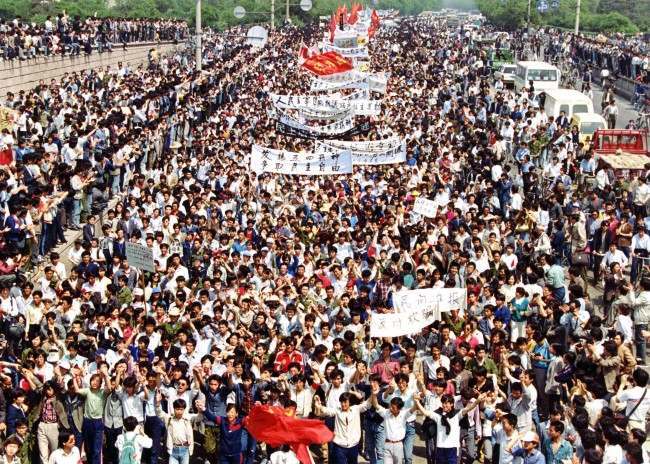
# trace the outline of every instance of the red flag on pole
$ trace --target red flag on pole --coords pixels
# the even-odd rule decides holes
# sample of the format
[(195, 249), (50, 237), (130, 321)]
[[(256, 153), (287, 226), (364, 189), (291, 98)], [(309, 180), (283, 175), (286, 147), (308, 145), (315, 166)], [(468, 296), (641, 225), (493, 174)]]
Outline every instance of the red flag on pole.
[(330, 38), (330, 43), (333, 43), (337, 26), (337, 17), (334, 13), (331, 18), (329, 26)]
[(257, 441), (261, 441), (273, 447), (279, 447), (283, 445), (289, 445), (297, 456), (302, 464), (313, 464), (306, 445), (327, 443), (333, 439), (333, 434), (322, 421), (314, 419), (300, 419), (287, 415), (283, 408), (264, 405), (255, 405), (248, 416), (244, 421), (244, 425)]
[(368, 29), (368, 36), (369, 38), (373, 37), (379, 27), (380, 23), (380, 19), (375, 9), (372, 13), (371, 16), (371, 23), (369, 28)]
[(357, 3), (356, 3), (352, 5), (348, 19), (348, 24), (352, 25), (356, 23), (358, 20), (358, 14), (362, 9), (362, 5)]

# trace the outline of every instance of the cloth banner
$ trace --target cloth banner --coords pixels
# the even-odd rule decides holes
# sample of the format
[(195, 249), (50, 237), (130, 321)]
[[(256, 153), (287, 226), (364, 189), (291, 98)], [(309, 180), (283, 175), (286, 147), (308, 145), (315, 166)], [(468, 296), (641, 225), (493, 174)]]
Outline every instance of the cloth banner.
[(337, 153), (325, 154), (326, 153), (314, 154), (290, 152), (285, 150), (279, 150), (253, 145), (250, 163), (250, 167), (253, 172), (260, 173), (268, 172), (272, 173), (296, 175), (331, 175), (348, 174), (352, 172), (352, 159), (350, 151), (341, 151)]
[[(368, 48), (366, 47), (349, 47), (345, 48), (326, 43), (321, 43), (321, 50), (325, 53), (330, 52), (334, 52), (345, 58), (365, 58), (369, 57)], [(354, 41), (356, 45), (357, 37), (356, 31), (354, 35)]]
[(333, 120), (338, 121), (355, 115), (350, 109), (343, 109), (343, 110), (328, 108), (302, 108), (298, 110), (299, 116), (305, 119), (314, 120)]
[(331, 140), (327, 142), (328, 145), (342, 149), (348, 149), (353, 152), (376, 152), (380, 153), (385, 151), (390, 148), (405, 146), (405, 141), (397, 137), (390, 137), (392, 138), (370, 141), (345, 141)]
[(326, 76), (312, 79), (310, 89), (315, 92), (320, 91), (329, 91), (345, 89), (366, 89), (385, 94), (389, 76), (389, 73), (366, 73), (355, 70), (350, 72), (340, 73), (330, 76)]
[(354, 121), (352, 117), (348, 117), (324, 126), (310, 126), (302, 123), (290, 115), (281, 113), (279, 122), (293, 128), (312, 133), (317, 136), (330, 136), (342, 134), (348, 131), (354, 127)]
[(373, 314), (370, 323), (370, 337), (391, 337), (414, 334), (436, 321), (441, 319), (441, 313), (455, 309), (466, 308), (467, 302), (466, 289), (458, 288), (431, 288), (427, 289), (408, 290), (393, 295), (393, 304), (396, 312), (385, 314)]
[(417, 197), (414, 203), (413, 212), (419, 214), (428, 218), (433, 218), (437, 217), (438, 205), (436, 202), (426, 198), (422, 197)]
[[(365, 142), (358, 142), (326, 141), (328, 142), (317, 141), (315, 150), (317, 154), (322, 153), (334, 153), (346, 148), (351, 151), (353, 165), (381, 165), (402, 163), (406, 161), (406, 144), (402, 143), (392, 147), (388, 147), (382, 151), (363, 151), (358, 149), (355, 145), (367, 143)], [(342, 147), (343, 144), (347, 144), (347, 147)]]
[(330, 50), (323, 53), (306, 59), (301, 66), (319, 76), (325, 76), (345, 72), (353, 69), (351, 61), (340, 54), (332, 50)]
[(361, 92), (355, 92), (352, 98), (342, 98), (340, 94), (332, 95), (310, 95), (300, 96), (271, 94), (270, 98), (276, 107), (284, 109), (295, 109), (309, 113), (314, 113), (321, 116), (316, 119), (327, 119), (328, 114), (335, 116), (340, 115), (344, 111), (348, 111), (351, 116), (378, 116), (381, 111), (381, 101), (356, 98), (361, 96)]
[(367, 122), (357, 125), (345, 133), (338, 135), (325, 136), (316, 134), (312, 131), (304, 130), (292, 127), (285, 124), (277, 120), (275, 129), (276, 133), (284, 136), (291, 137), (314, 140), (319, 139), (344, 139), (367, 134), (371, 128), (371, 124)]

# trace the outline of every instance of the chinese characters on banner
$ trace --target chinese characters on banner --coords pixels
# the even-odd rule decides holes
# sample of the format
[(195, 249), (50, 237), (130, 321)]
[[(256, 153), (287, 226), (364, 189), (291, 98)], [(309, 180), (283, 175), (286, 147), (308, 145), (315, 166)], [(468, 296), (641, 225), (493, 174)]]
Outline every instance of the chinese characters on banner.
[(127, 260), (130, 265), (142, 271), (151, 272), (155, 272), (153, 254), (153, 250), (143, 245), (126, 241), (126, 248), (125, 248)]
[(315, 154), (291, 152), (284, 150), (277, 150), (254, 145), (251, 154), (250, 166), (252, 171), (258, 173), (272, 173), (296, 175), (331, 175), (348, 174), (352, 172), (352, 159), (350, 151), (341, 151), (337, 153), (327, 153)]
[(466, 308), (467, 302), (466, 288), (442, 288), (438, 289), (430, 288), (404, 291), (393, 295), (395, 313), (383, 314), (373, 314), (370, 323), (370, 337), (392, 337), (416, 333), (437, 320), (441, 320), (441, 313), (456, 309)]
[(393, 145), (385, 144), (383, 151), (375, 150), (371, 151), (358, 149), (356, 145), (364, 145), (369, 142), (355, 142), (329, 141), (327, 142), (316, 142), (316, 146), (315, 150), (317, 154), (322, 152), (327, 153), (334, 153), (346, 149), (352, 151), (352, 157), (353, 165), (375, 165), (396, 164), (406, 162), (406, 146), (404, 142), (399, 142)]
[(353, 71), (349, 73), (343, 73), (325, 78), (313, 78), (311, 82), (311, 91), (330, 91), (344, 89), (366, 89), (380, 93), (385, 93), (387, 88), (388, 74), (384, 73), (365, 73), (357, 71)]
[[(321, 49), (324, 52), (335, 52), (343, 57), (348, 58), (366, 58), (369, 56), (367, 47), (358, 47), (344, 48), (325, 43), (323, 43)], [(354, 38), (355, 42), (356, 42), (356, 37)]]
[(280, 117), (279, 122), (293, 128), (312, 133), (317, 136), (329, 136), (342, 134), (350, 130), (354, 127), (354, 121), (352, 117), (348, 117), (324, 126), (311, 126), (303, 124), (288, 114), (282, 114)]
[(351, 115), (378, 116), (381, 110), (381, 101), (356, 98), (358, 92), (355, 91), (354, 98), (343, 98), (339, 95), (306, 95), (300, 96), (271, 94), (270, 99), (276, 107), (282, 109), (296, 109), (306, 114), (316, 114), (327, 115), (328, 113), (339, 114), (343, 111), (349, 111)]
[(285, 124), (277, 120), (275, 129), (276, 133), (286, 136), (313, 140), (320, 139), (347, 138), (366, 134), (370, 131), (371, 125), (368, 121), (357, 125), (348, 131), (342, 134), (325, 136), (317, 134), (313, 132), (292, 127)]
[(438, 208), (438, 204), (433, 201), (423, 197), (417, 197), (414, 203), (413, 212), (419, 214), (428, 218), (435, 218), (437, 214)]

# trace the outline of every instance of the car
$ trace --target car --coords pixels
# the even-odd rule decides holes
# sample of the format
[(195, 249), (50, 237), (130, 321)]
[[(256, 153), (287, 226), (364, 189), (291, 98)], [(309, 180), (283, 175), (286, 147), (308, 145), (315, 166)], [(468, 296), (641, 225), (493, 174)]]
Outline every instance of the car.
[(514, 87), (514, 82), (515, 74), (517, 67), (513, 64), (504, 64), (500, 66), (498, 70), (494, 72), (494, 79), (501, 79), (505, 87)]

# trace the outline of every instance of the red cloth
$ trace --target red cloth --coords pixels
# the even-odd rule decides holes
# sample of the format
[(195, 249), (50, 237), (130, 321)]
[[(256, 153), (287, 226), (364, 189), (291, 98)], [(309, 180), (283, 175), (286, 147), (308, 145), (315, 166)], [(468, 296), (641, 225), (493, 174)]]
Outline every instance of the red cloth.
[(10, 165), (13, 161), (13, 152), (11, 148), (8, 148), (4, 150), (0, 150), (0, 165)]
[(336, 20), (337, 16), (333, 14), (331, 18), (329, 26), (330, 38), (330, 43), (333, 43), (337, 26), (337, 22)]
[(311, 57), (304, 62), (302, 66), (317, 75), (322, 76), (345, 72), (354, 69), (351, 62), (336, 52), (330, 51)]
[(358, 14), (362, 9), (362, 5), (357, 3), (356, 3), (352, 5), (348, 19), (348, 24), (352, 25), (356, 23), (358, 20)]
[(368, 30), (368, 37), (371, 38), (373, 37), (379, 27), (380, 21), (379, 17), (375, 9), (372, 13), (371, 16), (371, 24)]
[(302, 369), (303, 361), (303, 357), (301, 353), (297, 351), (292, 351), (290, 355), (284, 350), (277, 354), (274, 365), (276, 372), (283, 373), (287, 373), (290, 363), (298, 363)]
[(322, 421), (314, 419), (301, 419), (289, 416), (285, 412), (283, 408), (266, 405), (255, 405), (244, 422), (246, 428), (256, 440), (266, 443), (272, 447), (279, 447), (283, 445), (289, 445), (302, 464), (309, 464), (313, 463), (306, 445), (327, 443), (333, 439), (333, 434)]

